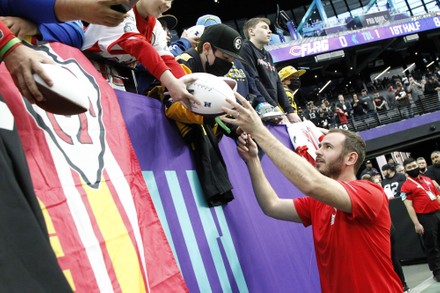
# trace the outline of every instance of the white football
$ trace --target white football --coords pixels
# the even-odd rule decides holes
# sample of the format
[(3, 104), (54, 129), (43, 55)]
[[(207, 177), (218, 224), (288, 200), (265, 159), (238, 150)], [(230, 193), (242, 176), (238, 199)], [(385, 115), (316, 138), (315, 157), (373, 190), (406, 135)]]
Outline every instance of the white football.
[(199, 105), (191, 102), (191, 111), (198, 114), (205, 115), (218, 115), (225, 114), (221, 107), (232, 108), (232, 106), (225, 101), (228, 99), (235, 101), (234, 88), (236, 88), (236, 82), (228, 78), (225, 82), (225, 77), (220, 77), (207, 73), (193, 73), (188, 75), (197, 79), (186, 87), (201, 104)]
[(87, 84), (83, 81), (79, 79), (67, 68), (57, 64), (41, 64), (41, 65), (46, 73), (53, 82), (53, 86), (48, 86), (36, 72), (33, 76), (40, 91), (43, 95), (45, 99), (44, 101), (35, 103), (40, 107), (48, 112), (61, 115), (73, 115), (82, 113), (88, 111), (89, 107), (89, 102), (87, 90)]
[(196, 25), (191, 27), (186, 30), (188, 37), (194, 38), (195, 37), (199, 37), (203, 34), (205, 27), (206, 26), (200, 25)]
[(218, 77), (224, 80), (224, 82), (225, 82), (231, 87), (234, 92), (238, 91), (237, 90), (237, 81), (231, 78), (227, 77)]

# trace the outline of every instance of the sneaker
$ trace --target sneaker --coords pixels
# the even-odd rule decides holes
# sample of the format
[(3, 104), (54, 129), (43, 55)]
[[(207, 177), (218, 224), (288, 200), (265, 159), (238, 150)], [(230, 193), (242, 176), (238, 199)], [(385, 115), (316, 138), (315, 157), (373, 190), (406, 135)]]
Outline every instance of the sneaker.
[(411, 291), (411, 290), (407, 284), (405, 283), (403, 287), (404, 293), (407, 293)]
[(260, 117), (263, 121), (272, 120), (278, 118), (279, 118), (285, 115), (280, 109), (279, 107), (274, 107), (268, 103), (264, 102), (257, 105), (256, 110)]

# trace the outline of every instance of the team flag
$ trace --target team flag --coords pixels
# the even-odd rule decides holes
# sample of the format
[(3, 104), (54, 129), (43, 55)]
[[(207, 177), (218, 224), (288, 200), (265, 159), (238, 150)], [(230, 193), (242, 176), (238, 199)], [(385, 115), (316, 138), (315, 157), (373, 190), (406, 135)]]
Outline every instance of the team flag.
[(72, 116), (55, 115), (44, 111), (21, 97), (4, 65), (0, 67), (0, 92), (14, 116), (29, 166), (36, 194), (46, 220), (51, 243), (61, 267), (73, 290), (79, 292), (188, 292), (187, 288), (168, 243), (148, 191), (126, 129), (114, 91), (79, 50), (57, 43), (36, 48), (42, 53), (73, 72), (78, 77), (89, 82), (87, 91), (91, 109), (83, 114)]

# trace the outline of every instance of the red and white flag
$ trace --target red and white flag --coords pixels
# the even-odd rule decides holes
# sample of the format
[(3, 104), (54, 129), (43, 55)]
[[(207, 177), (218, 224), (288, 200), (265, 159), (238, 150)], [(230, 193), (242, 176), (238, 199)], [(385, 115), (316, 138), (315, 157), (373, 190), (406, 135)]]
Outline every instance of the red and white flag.
[(36, 106), (30, 104), (21, 97), (4, 65), (0, 65), (0, 92), (14, 116), (28, 162), (36, 194), (44, 213), (52, 246), (57, 256), (59, 263), (73, 290), (79, 292), (187, 292), (186, 286), (172, 253), (149, 194), (127, 132), (114, 91), (79, 50), (61, 44), (56, 43), (38, 47), (39, 51), (67, 67), (78, 77), (88, 81), (89, 86), (87, 90), (91, 109), (83, 114), (72, 116), (62, 116), (48, 113)]

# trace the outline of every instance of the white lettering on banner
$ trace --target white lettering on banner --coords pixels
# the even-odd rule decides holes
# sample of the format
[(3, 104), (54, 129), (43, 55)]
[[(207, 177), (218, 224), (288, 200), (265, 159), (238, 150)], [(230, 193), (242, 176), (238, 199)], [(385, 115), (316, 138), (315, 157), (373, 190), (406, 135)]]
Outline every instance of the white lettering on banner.
[(416, 32), (420, 30), (420, 23), (417, 21), (412, 23), (408, 23), (401, 25), (392, 26), (391, 25), (390, 30), (393, 35), (394, 36), (399, 35), (405, 33), (411, 33)]
[(379, 24), (386, 21), (386, 20), (385, 16), (375, 16), (377, 17), (367, 18), (365, 20), (368, 25), (370, 25)]
[(306, 55), (320, 53), (329, 49), (328, 40), (322, 40), (320, 41), (314, 41), (316, 42), (302, 44), (303, 50), (302, 49), (303, 54), (308, 54)]
[(369, 41), (374, 40), (374, 38), (370, 31), (364, 31), (366, 32), (362, 32), (362, 35), (365, 41)]
[(339, 39), (341, 46), (346, 47), (348, 46), (348, 44), (344, 36), (340, 36)]
[[(425, 18), (416, 21), (417, 18), (412, 18), (410, 22), (392, 25), (389, 25), (378, 28), (374, 28), (352, 32), (339, 36), (329, 37), (324, 40), (320, 40), (312, 42), (300, 44), (294, 44), (287, 48), (283, 48), (283, 55), (288, 48), (289, 54), (293, 58), (319, 54), (333, 50), (354, 46), (383, 39), (388, 39), (394, 37), (400, 37), (406, 35), (418, 33), (424, 31), (440, 28), (440, 16), (437, 17)], [(282, 57), (280, 55), (281, 59), (286, 58), (286, 56)]]
[(329, 45), (328, 40), (319, 40), (321, 41), (316, 41), (314, 42), (301, 44), (300, 46), (293, 46), (290, 50), (290, 54), (294, 56), (299, 56), (303, 57), (307, 55), (315, 54), (327, 51), (329, 50)]
[(411, 23), (407, 23), (402, 25), (403, 27), (404, 32), (410, 33), (411, 32), (416, 32), (420, 30), (420, 23), (418, 21)]
[(377, 38), (380, 38), (380, 35), (378, 30), (377, 29), (373, 30), (375, 31)]
[(401, 27), (399, 24), (398, 26), (394, 26), (390, 27), (390, 30), (393, 36), (398, 35), (402, 33)]
[(293, 56), (305, 56), (302, 53), (302, 47), (300, 46), (295, 45), (294, 47), (293, 45), (289, 51), (289, 53)]

